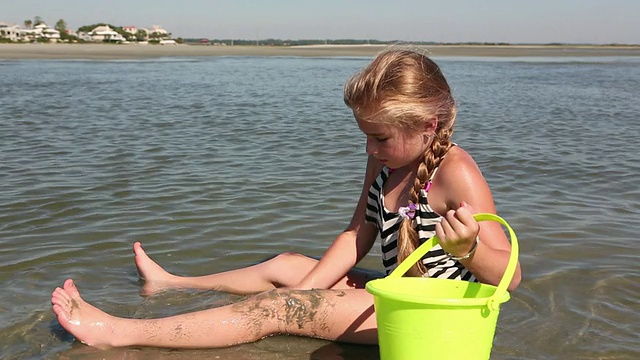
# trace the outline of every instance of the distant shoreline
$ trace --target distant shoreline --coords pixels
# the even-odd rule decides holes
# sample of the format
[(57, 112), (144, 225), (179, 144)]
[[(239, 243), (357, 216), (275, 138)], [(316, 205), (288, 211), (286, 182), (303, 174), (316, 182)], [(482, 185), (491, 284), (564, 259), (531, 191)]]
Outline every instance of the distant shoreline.
[[(114, 44), (0, 44), (0, 60), (41, 59), (74, 59), (101, 60), (138, 59), (168, 57), (229, 56), (291, 56), (314, 57), (351, 56), (371, 57), (390, 46), (391, 45), (319, 45), (297, 46), (248, 46), (244, 45), (228, 46), (200, 45), (162, 45)], [(614, 56), (640, 56), (640, 46), (559, 45), (405, 45), (414, 48), (422, 49), (432, 56), (457, 57), (591, 57)]]

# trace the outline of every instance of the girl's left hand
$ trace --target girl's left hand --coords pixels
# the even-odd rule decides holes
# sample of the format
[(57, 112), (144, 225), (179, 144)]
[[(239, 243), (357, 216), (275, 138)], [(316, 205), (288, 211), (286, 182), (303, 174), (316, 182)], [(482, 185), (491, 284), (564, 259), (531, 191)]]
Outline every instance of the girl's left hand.
[(449, 210), (443, 217), (440, 223), (436, 224), (436, 234), (439, 238), (439, 242), (444, 251), (456, 257), (461, 257), (469, 254), (475, 244), (475, 240), (479, 233), (480, 227), (478, 223), (473, 216), (473, 211), (472, 207), (464, 202), (462, 202), (457, 210)]

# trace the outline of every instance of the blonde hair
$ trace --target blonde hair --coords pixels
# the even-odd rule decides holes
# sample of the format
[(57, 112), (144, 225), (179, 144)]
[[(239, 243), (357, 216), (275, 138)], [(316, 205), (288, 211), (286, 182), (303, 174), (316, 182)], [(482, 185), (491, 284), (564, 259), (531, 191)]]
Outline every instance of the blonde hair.
[[(344, 101), (358, 119), (365, 121), (412, 129), (418, 129), (436, 120), (437, 126), (429, 148), (424, 153), (409, 195), (411, 203), (418, 204), (421, 190), (424, 189), (440, 162), (451, 146), (451, 137), (457, 109), (449, 86), (438, 65), (425, 55), (416, 50), (404, 49), (390, 49), (381, 53), (365, 68), (350, 79), (344, 86)], [(398, 264), (419, 246), (419, 236), (413, 225), (413, 220), (407, 218), (401, 224), (398, 235)], [(420, 260), (407, 274), (413, 276), (420, 276), (427, 271)]]

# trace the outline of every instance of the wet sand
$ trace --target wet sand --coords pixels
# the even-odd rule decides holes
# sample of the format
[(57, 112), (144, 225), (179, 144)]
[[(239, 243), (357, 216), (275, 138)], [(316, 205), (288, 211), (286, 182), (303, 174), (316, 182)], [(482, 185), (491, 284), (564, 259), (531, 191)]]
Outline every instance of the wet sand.
[[(389, 47), (385, 45), (320, 45), (287, 47), (283, 46), (223, 46), (177, 45), (99, 44), (0, 44), (0, 60), (29, 59), (91, 59), (96, 60), (137, 59), (167, 57), (220, 56), (301, 56), (312, 57), (335, 56), (372, 56)], [(497, 46), (483, 45), (429, 45), (412, 47), (424, 49), (433, 56), (490, 57), (565, 57), (640, 56), (640, 46), (574, 46), (550, 45), (532, 46), (510, 45)]]

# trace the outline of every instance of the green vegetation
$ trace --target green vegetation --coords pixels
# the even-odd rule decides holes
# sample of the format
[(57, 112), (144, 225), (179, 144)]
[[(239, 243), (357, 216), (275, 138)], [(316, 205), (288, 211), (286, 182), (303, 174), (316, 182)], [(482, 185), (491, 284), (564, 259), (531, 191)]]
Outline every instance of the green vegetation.
[(134, 36), (136, 41), (140, 42), (145, 40), (147, 36), (146, 32), (143, 30), (137, 30), (136, 34)]
[(66, 22), (62, 19), (59, 19), (54, 28), (60, 33), (60, 38), (62, 41), (69, 42), (83, 42), (77, 37), (78, 36), (70, 35), (67, 30), (67, 26)]
[(44, 23), (43, 19), (39, 16), (35, 16), (34, 20), (32, 24), (34, 27), (43, 23)]
[(67, 28), (67, 26), (66, 22), (62, 19), (59, 19), (54, 28), (55, 29), (61, 33), (66, 32)]
[(0, 30), (0, 43), (10, 43), (14, 42), (12, 41), (8, 38), (4, 37), (6, 36), (6, 34), (5, 30)]

